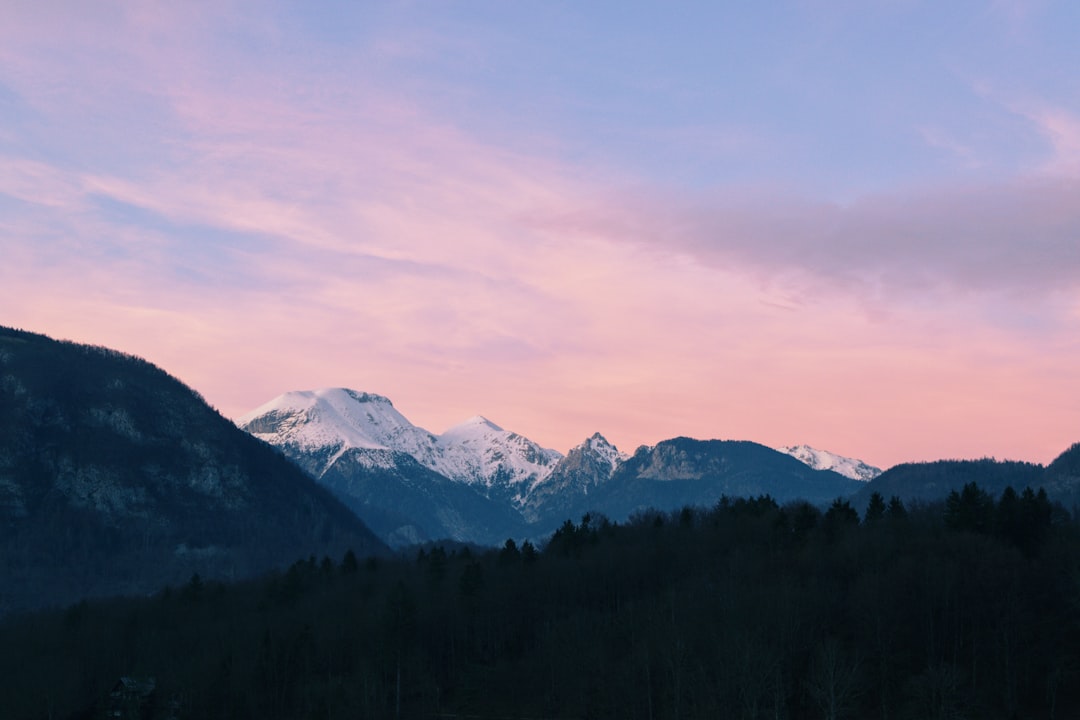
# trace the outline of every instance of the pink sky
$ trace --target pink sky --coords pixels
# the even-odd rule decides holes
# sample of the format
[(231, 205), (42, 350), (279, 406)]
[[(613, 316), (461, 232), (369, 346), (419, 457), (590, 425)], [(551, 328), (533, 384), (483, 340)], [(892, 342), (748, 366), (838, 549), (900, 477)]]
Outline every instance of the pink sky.
[[(475, 413), (563, 452), (598, 430), (625, 451), (677, 435), (811, 445), (886, 467), (904, 461), (986, 456), (1047, 462), (1080, 437), (1080, 103), (1066, 92), (955, 73), (983, 114), (949, 116), (951, 135), (924, 118), (906, 128), (931, 160), (896, 176), (856, 161), (728, 177), (721, 163), (770, 168), (777, 157), (834, 140), (814, 128), (741, 126), (735, 119), (680, 117), (674, 93), (671, 124), (616, 114), (594, 129), (580, 118), (630, 101), (531, 76), (536, 93), (521, 96), (485, 84), (497, 66), (492, 48), (514, 30), (474, 18), (460, 26), (366, 18), (362, 39), (327, 39), (278, 8), (256, 17), (257, 7), (239, 3), (220, 11), (186, 12), (168, 5), (78, 13), (78, 5), (0, 13), (0, 323), (145, 356), (189, 384), (232, 418), (288, 390), (343, 386), (387, 395), (411, 421), (437, 433)], [(983, 127), (1016, 140), (1007, 157), (981, 147)], [(618, 146), (629, 136), (654, 145), (674, 164)], [(691, 175), (674, 161), (699, 146), (704, 156)], [(611, 148), (596, 148), (592, 133), (611, 132)], [(1012, 25), (1001, 28), (1002, 43), (1019, 41)], [(936, 98), (912, 94), (906, 101), (931, 107)]]

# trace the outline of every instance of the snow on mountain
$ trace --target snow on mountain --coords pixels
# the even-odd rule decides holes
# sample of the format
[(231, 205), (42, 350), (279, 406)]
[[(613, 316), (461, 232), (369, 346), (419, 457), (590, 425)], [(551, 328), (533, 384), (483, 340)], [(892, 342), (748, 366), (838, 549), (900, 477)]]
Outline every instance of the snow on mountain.
[(479, 484), (489, 489), (500, 487), (507, 489), (518, 503), (529, 489), (543, 480), (562, 456), (557, 451), (547, 449), (480, 416), (475, 416), (437, 436), (413, 424), (394, 408), (390, 400), (382, 396), (340, 388), (289, 392), (236, 419), (238, 425), (260, 439), (320, 459), (316, 474), (324, 472), (345, 452), (352, 449), (371, 450), (372, 461), (383, 464), (386, 455), (373, 452), (389, 450), (408, 454), (424, 466), (454, 480), (471, 484)]
[[(291, 448), (307, 454), (319, 453), (323, 460), (322, 472), (349, 449), (392, 450), (409, 454), (424, 466), (433, 467), (438, 463), (441, 453), (436, 436), (415, 426), (393, 407), (391, 401), (383, 396), (340, 388), (328, 388), (319, 390), (287, 392), (237, 419), (236, 423), (246, 431), (271, 444)], [(385, 457), (385, 453), (372, 453), (373, 457)]]
[(437, 439), (444, 455), (438, 471), (452, 478), (469, 482), (479, 482), (488, 486), (499, 484), (515, 487), (515, 501), (520, 502), (529, 490), (548, 476), (562, 455), (557, 451), (543, 448), (536, 443), (518, 434), (505, 430), (484, 417), (477, 415), (447, 430)]
[(852, 479), (868, 482), (881, 474), (882, 470), (857, 459), (849, 458), (813, 448), (805, 444), (795, 446), (783, 446), (775, 449), (781, 452), (790, 455), (816, 470), (831, 470), (839, 474)]

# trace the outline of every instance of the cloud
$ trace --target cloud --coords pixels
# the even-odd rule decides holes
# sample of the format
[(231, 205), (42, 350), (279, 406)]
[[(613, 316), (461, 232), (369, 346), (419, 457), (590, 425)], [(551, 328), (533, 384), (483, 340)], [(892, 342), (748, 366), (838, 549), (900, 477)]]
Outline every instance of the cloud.
[(785, 285), (808, 299), (826, 293), (848, 292), (861, 299), (908, 302), (927, 292), (937, 297), (968, 292), (1036, 297), (1080, 290), (1080, 181), (1070, 177), (1032, 176), (998, 184), (945, 187), (929, 191), (898, 192), (863, 198), (845, 206), (781, 196), (760, 195), (738, 199), (722, 195), (691, 200), (661, 194), (624, 200), (595, 214), (583, 213), (532, 219), (540, 226), (567, 231), (587, 231), (618, 241), (635, 242), (689, 255), (709, 266), (731, 270), (741, 267), (770, 284)]
[(1080, 176), (1080, 118), (1060, 108), (1044, 107), (1034, 111), (1027, 112), (1027, 117), (1033, 121), (1038, 129), (1049, 141), (1053, 148), (1053, 157), (1045, 168), (1050, 172), (1075, 178)]
[[(29, 141), (0, 146), (0, 242), (9, 261), (0, 267), (4, 322), (135, 352), (175, 372), (229, 414), (239, 414), (285, 390), (344, 384), (388, 394), (407, 415), (436, 431), (478, 412), (561, 450), (599, 429), (626, 448), (679, 434), (814, 443), (881, 463), (914, 457), (898, 448), (897, 427), (924, 435), (907, 444), (925, 456), (1002, 451), (979, 433), (993, 417), (994, 442), (1020, 431), (1016, 449), (1064, 445), (1076, 409), (1060, 408), (1032, 420), (1033, 408), (1080, 391), (1075, 377), (1080, 191), (1067, 173), (1033, 175), (999, 183), (895, 191), (841, 205), (764, 190), (690, 192), (601, 167), (579, 168), (548, 152), (558, 138), (496, 143), (446, 119), (428, 99), (395, 88), (396, 75), (369, 63), (388, 46), (380, 39), (356, 52), (307, 46), (265, 18), (247, 28), (228, 7), (212, 20), (164, 5), (112, 18), (121, 30), (109, 36), (93, 16), (78, 17), (52, 35), (45, 20), (28, 35), (0, 27), (4, 78), (24, 105), (38, 109), (49, 147), (94, 147), (56, 157)], [(1072, 121), (1048, 115), (1041, 122), (1064, 158), (1072, 151)], [(233, 33), (275, 49), (256, 65), (229, 41)], [(765, 138), (735, 138), (767, 152)], [(708, 134), (695, 127), (688, 143)], [(1007, 412), (1026, 428), (1010, 428)]]

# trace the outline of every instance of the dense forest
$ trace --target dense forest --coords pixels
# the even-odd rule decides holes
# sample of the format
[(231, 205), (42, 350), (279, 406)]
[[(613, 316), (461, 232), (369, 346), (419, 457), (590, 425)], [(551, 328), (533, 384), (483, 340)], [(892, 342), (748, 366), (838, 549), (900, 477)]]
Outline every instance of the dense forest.
[(640, 513), (621, 525), (593, 515), (567, 522), (541, 547), (511, 541), (491, 551), (433, 545), (394, 559), (308, 558), (261, 580), (229, 585), (199, 579), (138, 599), (85, 602), (60, 610), (9, 618), (0, 628), (0, 713), (6, 718), (642, 718), (1069, 718), (1080, 712), (1080, 524), (1042, 493), (1006, 491), (997, 499), (972, 483), (943, 502), (911, 506), (874, 496), (862, 518), (842, 499), (823, 512), (803, 502), (780, 506), (770, 498), (722, 499), (714, 508)]

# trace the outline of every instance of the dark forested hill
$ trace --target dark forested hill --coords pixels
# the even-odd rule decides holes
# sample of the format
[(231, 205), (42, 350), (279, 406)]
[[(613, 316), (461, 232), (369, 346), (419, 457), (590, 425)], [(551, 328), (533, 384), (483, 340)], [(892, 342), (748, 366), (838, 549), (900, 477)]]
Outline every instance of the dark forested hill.
[(934, 501), (944, 499), (950, 492), (959, 491), (968, 483), (976, 482), (993, 497), (999, 496), (1004, 489), (1011, 486), (1015, 490), (1045, 488), (1050, 498), (1069, 508), (1080, 499), (1080, 445), (1075, 445), (1046, 468), (1038, 464), (988, 459), (972, 460), (944, 460), (922, 463), (908, 463), (894, 466), (863, 486), (852, 499), (852, 504), (861, 512), (867, 505), (872, 494), (876, 492), (885, 498), (896, 496), (905, 501), (916, 500)]
[(189, 578), (195, 571), (206, 577), (241, 577), (281, 566), (312, 553), (354, 551), (359, 554), (386, 552), (384, 547), (355, 516), (276, 451), (239, 430), (210, 407), (195, 392), (148, 362), (103, 348), (57, 341), (35, 334), (0, 327), (0, 614), (14, 609), (69, 602), (88, 596), (145, 592)]
[(1043, 479), (1043, 485), (1050, 497), (1062, 503), (1066, 508), (1075, 509), (1080, 508), (1080, 443), (1076, 443), (1058, 457), (1046, 467)]

